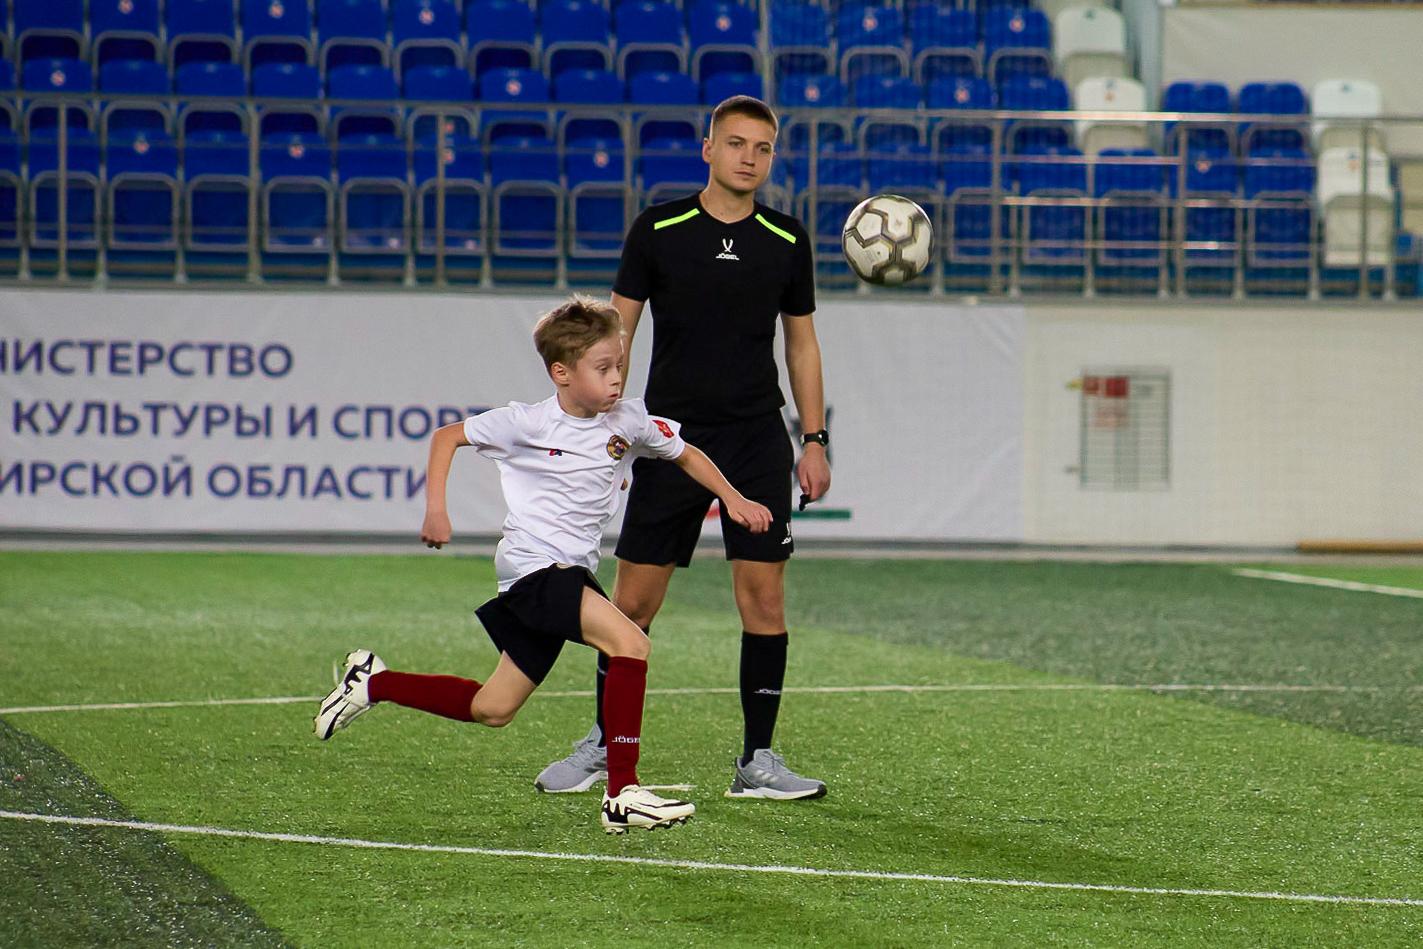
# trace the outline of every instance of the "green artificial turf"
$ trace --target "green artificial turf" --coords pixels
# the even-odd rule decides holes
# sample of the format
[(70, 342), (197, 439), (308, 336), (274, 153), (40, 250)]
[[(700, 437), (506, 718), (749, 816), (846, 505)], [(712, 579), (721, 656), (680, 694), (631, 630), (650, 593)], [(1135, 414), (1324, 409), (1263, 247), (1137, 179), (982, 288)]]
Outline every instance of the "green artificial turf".
[[(649, 695), (641, 772), (646, 783), (691, 782), (698, 818), (682, 829), (610, 839), (597, 828), (597, 795), (538, 796), (531, 778), (588, 728), (592, 698), (537, 693), (513, 725), (498, 732), (380, 706), (325, 744), (309, 734), (314, 703), (0, 714), (0, 809), (419, 844), (1114, 886), (1423, 899), (1420, 676), (1423, 602), (1245, 579), (1217, 566), (885, 561), (797, 561), (790, 573), (791, 663), (777, 744), (795, 768), (829, 782), (825, 800), (785, 804), (725, 800), (741, 715), (731, 692)], [(147, 880), (152, 892), (198, 893), (195, 927), (223, 908), (224, 938), (198, 928), (192, 944), (528, 945), (907, 946), (942, 945), (1413, 945), (1423, 938), (1423, 906), (1352, 905), (1221, 896), (1084, 891), (923, 880), (874, 880), (472, 854), (395, 851), (120, 830), (44, 828), (0, 818), (0, 878), (42, 874), (30, 897), (0, 898), (0, 944), (84, 945), (82, 920), (108, 920), (114, 932), (142, 933), (143, 908), (82, 884), (98, 876)], [(0, 554), (0, 706), (314, 696), (329, 688), (331, 661), (355, 645), (371, 646), (396, 668), (484, 677), (496, 659), (470, 611), (493, 590), (492, 565), (481, 558), (112, 554)], [(680, 574), (653, 631), (652, 690), (734, 687), (739, 633), (724, 563), (703, 560)], [(1167, 692), (1093, 687), (1173, 684), (1338, 686), (1343, 692)], [(591, 688), (591, 653), (568, 648), (544, 693)], [(40, 758), (45, 782), (84, 788), (84, 794), (17, 788), (12, 774)], [(964, 686), (946, 691), (805, 692), (805, 687), (884, 684)], [(32, 911), (48, 891), (70, 894), (49, 913)], [(103, 837), (105, 849), (73, 845), (81, 833)]]

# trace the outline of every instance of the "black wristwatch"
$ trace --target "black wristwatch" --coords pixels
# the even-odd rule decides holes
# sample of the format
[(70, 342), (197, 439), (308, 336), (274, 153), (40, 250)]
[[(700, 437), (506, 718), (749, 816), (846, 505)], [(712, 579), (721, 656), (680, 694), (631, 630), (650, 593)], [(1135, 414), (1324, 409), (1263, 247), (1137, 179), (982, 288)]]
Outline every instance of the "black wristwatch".
[(804, 446), (815, 443), (828, 448), (829, 441), (829, 434), (828, 430), (823, 429), (815, 432), (806, 432), (801, 435), (801, 444)]

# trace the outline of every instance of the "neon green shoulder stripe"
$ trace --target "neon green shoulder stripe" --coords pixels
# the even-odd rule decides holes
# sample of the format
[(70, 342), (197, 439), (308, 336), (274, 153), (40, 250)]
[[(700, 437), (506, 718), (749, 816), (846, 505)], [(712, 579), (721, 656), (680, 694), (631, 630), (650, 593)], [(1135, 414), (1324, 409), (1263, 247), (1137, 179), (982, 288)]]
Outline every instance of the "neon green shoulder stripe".
[(762, 214), (757, 213), (754, 218), (771, 231), (792, 244), (796, 244), (796, 239), (795, 235), (772, 224)]
[(694, 208), (678, 216), (660, 221), (654, 223), (653, 228), (657, 230), (680, 223), (696, 216), (700, 213), (699, 208)]

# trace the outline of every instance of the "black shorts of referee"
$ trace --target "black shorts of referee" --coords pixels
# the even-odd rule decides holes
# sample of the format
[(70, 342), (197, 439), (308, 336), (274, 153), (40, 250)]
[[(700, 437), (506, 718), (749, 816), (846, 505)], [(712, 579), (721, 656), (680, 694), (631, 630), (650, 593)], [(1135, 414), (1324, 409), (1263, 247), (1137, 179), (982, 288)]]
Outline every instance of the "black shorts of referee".
[[(769, 508), (773, 518), (769, 531), (755, 535), (721, 512), (721, 523), (727, 560), (774, 562), (787, 561), (794, 549), (790, 525), (794, 448), (779, 410), (749, 419), (716, 425), (682, 424), (681, 437), (704, 452), (744, 496)], [(633, 463), (632, 482), (615, 556), (637, 564), (688, 566), (714, 496), (671, 462), (642, 457)]]

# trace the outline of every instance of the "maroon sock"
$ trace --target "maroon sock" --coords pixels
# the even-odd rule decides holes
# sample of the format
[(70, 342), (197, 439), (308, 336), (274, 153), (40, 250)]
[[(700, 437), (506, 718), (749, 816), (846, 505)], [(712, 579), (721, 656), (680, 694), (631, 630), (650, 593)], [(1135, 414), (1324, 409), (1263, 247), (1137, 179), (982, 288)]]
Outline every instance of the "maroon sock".
[(638, 783), (637, 768), (646, 684), (647, 664), (644, 660), (616, 656), (610, 658), (605, 684), (604, 715), (606, 730), (607, 770), (607, 791), (610, 796), (617, 796), (626, 785)]
[(482, 686), (479, 682), (454, 676), (418, 674), (389, 671), (383, 671), (372, 676), (369, 681), (369, 696), (372, 702), (389, 701), (400, 705), (463, 722), (472, 722), (471, 707), (472, 699)]

